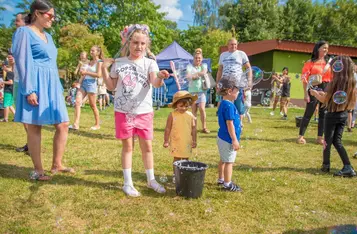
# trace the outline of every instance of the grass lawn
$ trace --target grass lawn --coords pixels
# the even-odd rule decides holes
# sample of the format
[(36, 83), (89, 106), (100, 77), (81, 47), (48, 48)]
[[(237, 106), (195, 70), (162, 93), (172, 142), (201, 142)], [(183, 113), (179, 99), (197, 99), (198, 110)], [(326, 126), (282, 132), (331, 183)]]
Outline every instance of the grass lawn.
[[(22, 126), (16, 122), (0, 123), (0, 233), (248, 233), (323, 233), (330, 232), (342, 225), (356, 229), (357, 219), (357, 178), (333, 178), (332, 173), (342, 168), (342, 163), (336, 151), (332, 149), (331, 174), (320, 174), (319, 169), (322, 162), (322, 147), (314, 143), (317, 131), (317, 123), (311, 123), (306, 133), (307, 145), (298, 145), (294, 142), (298, 134), (294, 117), (302, 114), (304, 109), (291, 109), (287, 121), (280, 120), (280, 115), (270, 116), (267, 108), (252, 108), (253, 125), (246, 123), (240, 144), (243, 148), (239, 151), (232, 179), (244, 188), (242, 193), (230, 193), (222, 191), (216, 186), (218, 154), (216, 144), (216, 137), (218, 125), (214, 109), (208, 109), (208, 127), (212, 132), (207, 135), (198, 133), (198, 148), (191, 159), (203, 162), (209, 165), (206, 175), (203, 196), (198, 199), (187, 199), (175, 196), (175, 186), (171, 183), (172, 167), (172, 159), (162, 146), (166, 117), (171, 110), (165, 108), (155, 112), (155, 137), (153, 144), (155, 163), (155, 173), (158, 179), (167, 176), (169, 181), (164, 184), (168, 191), (164, 196), (146, 188), (146, 178), (138, 146), (135, 146), (133, 161), (133, 182), (142, 195), (138, 198), (130, 198), (125, 196), (121, 189), (123, 182), (120, 157), (121, 143), (114, 138), (114, 124), (112, 107), (100, 113), (102, 123), (100, 131), (90, 131), (93, 121), (93, 115), (88, 105), (82, 111), (80, 131), (69, 134), (64, 161), (65, 165), (75, 168), (77, 173), (73, 175), (58, 174), (49, 182), (29, 181), (28, 176), (33, 167), (29, 156), (14, 151), (15, 147), (24, 145), (26, 137)], [(43, 140), (42, 154), (45, 168), (49, 170), (51, 165), (53, 126), (45, 126), (42, 131)], [(351, 157), (356, 150), (356, 130), (352, 133), (344, 132), (343, 142), (351, 158), (352, 163), (357, 169), (357, 160)], [(73, 108), (69, 108), (70, 117), (73, 121)]]

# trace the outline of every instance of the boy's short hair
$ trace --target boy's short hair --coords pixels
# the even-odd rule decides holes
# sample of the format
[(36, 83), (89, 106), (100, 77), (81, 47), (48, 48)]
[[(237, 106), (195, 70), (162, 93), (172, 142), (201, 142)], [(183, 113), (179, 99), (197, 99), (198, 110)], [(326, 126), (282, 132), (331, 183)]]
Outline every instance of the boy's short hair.
[(231, 89), (235, 88), (239, 89), (237, 80), (235, 79), (227, 78), (223, 78), (219, 81), (218, 85), (219, 91), (220, 89), (219, 94), (222, 96), (224, 96), (228, 94), (228, 90)]

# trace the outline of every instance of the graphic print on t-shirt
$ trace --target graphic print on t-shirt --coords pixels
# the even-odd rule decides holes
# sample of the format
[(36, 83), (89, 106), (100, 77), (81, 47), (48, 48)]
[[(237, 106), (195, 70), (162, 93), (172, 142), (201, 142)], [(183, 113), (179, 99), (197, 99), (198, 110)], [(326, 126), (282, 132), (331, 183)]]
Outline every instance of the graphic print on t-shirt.
[(117, 91), (118, 93), (116, 96), (115, 104), (115, 108), (127, 113), (133, 113), (144, 99), (150, 90), (150, 86), (148, 80), (148, 74), (140, 67), (134, 63), (124, 63), (126, 64), (119, 65), (115, 71), (122, 79), (117, 82), (121, 82)]
[(244, 52), (240, 51), (236, 51), (232, 53), (230, 52), (225, 52), (221, 54), (220, 61), (219, 63), (224, 66), (223, 67), (222, 74), (222, 78), (225, 78), (236, 79), (239, 85), (239, 87), (247, 87), (248, 83), (247, 75), (243, 72), (243, 66), (248, 62), (249, 62), (248, 58)]

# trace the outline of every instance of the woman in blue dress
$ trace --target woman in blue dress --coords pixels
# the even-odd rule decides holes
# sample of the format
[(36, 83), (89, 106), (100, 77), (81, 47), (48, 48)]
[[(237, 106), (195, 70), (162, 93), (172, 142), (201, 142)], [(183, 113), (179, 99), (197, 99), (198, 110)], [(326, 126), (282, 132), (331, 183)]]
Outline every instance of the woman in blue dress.
[(17, 96), (17, 110), (14, 121), (28, 124), (28, 133), (27, 137), (29, 150), (34, 166), (34, 171), (29, 178), (39, 180), (48, 180), (52, 178), (44, 174), (41, 158), (41, 131), (42, 125), (50, 124), (55, 126), (56, 129), (53, 141), (53, 161), (51, 169), (51, 173), (62, 172), (75, 172), (70, 168), (65, 168), (62, 164), (62, 159), (64, 152), (68, 134), (68, 125), (69, 119), (64, 99), (62, 86), (60, 82), (56, 61), (57, 57), (57, 50), (50, 34), (46, 33), (44, 29), (50, 28), (55, 19), (55, 15), (53, 7), (51, 3), (45, 0), (35, 0), (30, 7), (30, 13), (27, 18), (28, 26), (18, 28), (13, 37), (13, 53), (19, 75), (19, 90)]

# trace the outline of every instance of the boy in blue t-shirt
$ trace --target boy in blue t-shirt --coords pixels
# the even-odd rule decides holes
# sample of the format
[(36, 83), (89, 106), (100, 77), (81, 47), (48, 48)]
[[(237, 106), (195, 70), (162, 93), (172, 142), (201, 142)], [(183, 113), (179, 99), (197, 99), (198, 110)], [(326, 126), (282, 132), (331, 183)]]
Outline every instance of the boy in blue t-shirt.
[(218, 111), (218, 117), (219, 129), (217, 139), (217, 143), (220, 155), (220, 160), (218, 168), (219, 174), (218, 185), (223, 185), (223, 189), (227, 191), (238, 192), (242, 191), (240, 187), (232, 182), (231, 180), (233, 169), (233, 164), (235, 161), (237, 151), (240, 147), (239, 143), (241, 131), (241, 126), (240, 117), (237, 109), (233, 101), (237, 99), (239, 91), (238, 85), (235, 79), (223, 78), (225, 79), (221, 79), (218, 85), (219, 91), (223, 98), (220, 104)]

